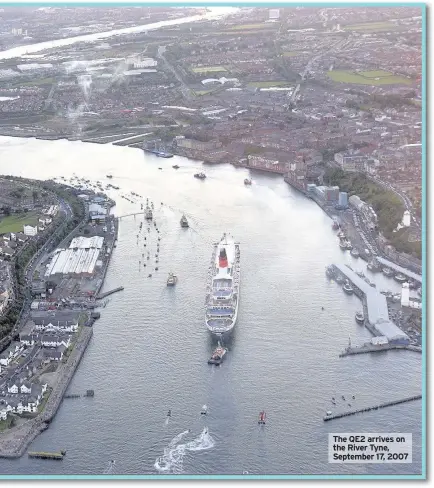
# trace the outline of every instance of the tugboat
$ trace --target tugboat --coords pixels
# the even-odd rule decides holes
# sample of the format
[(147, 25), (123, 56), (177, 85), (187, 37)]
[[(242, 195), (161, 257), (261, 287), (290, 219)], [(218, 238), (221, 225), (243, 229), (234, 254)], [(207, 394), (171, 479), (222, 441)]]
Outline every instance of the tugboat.
[(363, 312), (359, 311), (358, 311), (355, 316), (356, 322), (360, 324), (364, 324), (364, 316)]
[(353, 248), (350, 253), (353, 257), (358, 258), (360, 255), (359, 250), (358, 252), (357, 248)]
[(216, 348), (212, 354), (211, 358), (208, 360), (208, 364), (212, 364), (219, 365), (222, 363), (223, 359), (227, 352), (227, 349), (223, 347), (219, 344), (217, 348)]
[(244, 184), (246, 185), (250, 185), (252, 184), (252, 180), (248, 178), (244, 179)]
[(167, 286), (174, 286), (176, 285), (178, 280), (177, 276), (170, 272), (167, 281)]
[(266, 421), (266, 415), (265, 411), (261, 411), (259, 414), (259, 417), (258, 424), (263, 425), (265, 425)]
[(203, 172), (199, 173), (194, 174), (194, 177), (199, 179), (203, 180), (207, 177), (206, 176)]
[(350, 295), (351, 294), (353, 294), (353, 290), (354, 291), (348, 280), (347, 279), (343, 287), (344, 292)]
[(407, 277), (401, 273), (399, 273), (394, 276), (394, 278), (395, 280), (400, 283), (405, 283), (403, 282), (407, 281)]
[(181, 218), (180, 223), (181, 227), (186, 228), (190, 227), (189, 226), (187, 219), (184, 214)]
[(152, 220), (153, 218), (152, 210), (148, 207), (147, 208), (145, 214), (145, 219), (148, 220)]
[(386, 267), (385, 266), (382, 270), (383, 274), (387, 277), (391, 277), (393, 276), (393, 272), (390, 268)]

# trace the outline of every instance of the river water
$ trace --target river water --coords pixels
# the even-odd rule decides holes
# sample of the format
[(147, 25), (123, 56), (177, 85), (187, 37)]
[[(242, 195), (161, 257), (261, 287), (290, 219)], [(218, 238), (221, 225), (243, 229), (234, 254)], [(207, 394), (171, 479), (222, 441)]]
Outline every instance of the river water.
[[(335, 262), (349, 262), (358, 270), (366, 266), (340, 250), (329, 219), (316, 204), (289, 187), (280, 176), (253, 172), (253, 185), (245, 188), (243, 181), (250, 172), (230, 165), (207, 166), (178, 156), (168, 161), (144, 154), (140, 149), (63, 141), (46, 141), (1, 137), (0, 142), (0, 173), (40, 179), (77, 176), (108, 182), (106, 174), (113, 173), (112, 183), (121, 188), (107, 193), (116, 200), (115, 214), (119, 216), (141, 210), (139, 198), (132, 204), (119, 196), (133, 191), (154, 202), (156, 220), (162, 235), (159, 268), (151, 278), (141, 264), (145, 235), (152, 257), (158, 237), (154, 230), (137, 238), (140, 216), (121, 219), (118, 244), (108, 271), (105, 290), (124, 285), (126, 290), (112, 296), (94, 327), (94, 335), (70, 386), (71, 393), (95, 389), (95, 398), (64, 400), (50, 428), (34, 441), (30, 450), (68, 450), (62, 463), (31, 459), (0, 460), (0, 474), (105, 474), (133, 475), (162, 473), (205, 474), (415, 474), (421, 473), (421, 402), (418, 401), (324, 423), (321, 417), (331, 408), (330, 397), (357, 397), (351, 401), (353, 409), (420, 393), (421, 387), (421, 355), (405, 350), (338, 358), (351, 336), (352, 344), (361, 344), (372, 336), (354, 321), (354, 313), (362, 307), (357, 297), (345, 295), (339, 287), (325, 278), (325, 266)], [(239, 317), (225, 362), (218, 368), (207, 365), (214, 343), (204, 325), (204, 305), (206, 274), (214, 242), (225, 232), (230, 232), (241, 244), (241, 296)], [(342, 465), (327, 463), (328, 432), (413, 433), (413, 464), (375, 465)], [(377, 288), (400, 291), (398, 283), (376, 274)], [(166, 288), (167, 273), (173, 271), (180, 277), (176, 288)], [(258, 411), (266, 409), (268, 420), (266, 427), (257, 426)], [(189, 229), (180, 229), (179, 220), (184, 211), (191, 225)], [(203, 169), (208, 177), (204, 182), (194, 178), (192, 174)], [(201, 405), (208, 404), (209, 415), (200, 416)], [(341, 399), (334, 411), (349, 409)], [(165, 418), (169, 408), (173, 411), (170, 421)], [(108, 468), (111, 459), (117, 461), (113, 469)]]

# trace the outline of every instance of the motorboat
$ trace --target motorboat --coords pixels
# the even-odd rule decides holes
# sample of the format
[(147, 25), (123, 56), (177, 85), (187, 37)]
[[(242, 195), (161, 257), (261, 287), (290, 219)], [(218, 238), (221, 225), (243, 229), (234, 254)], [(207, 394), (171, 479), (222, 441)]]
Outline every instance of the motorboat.
[(244, 184), (246, 185), (250, 185), (252, 184), (252, 180), (248, 178), (244, 179)]
[(357, 248), (353, 248), (350, 253), (353, 257), (358, 258), (360, 255), (359, 250), (358, 252)]
[(348, 294), (353, 294), (354, 291), (351, 285), (347, 279), (343, 287), (344, 292)]
[(401, 273), (399, 273), (394, 276), (394, 278), (395, 280), (400, 283), (405, 283), (403, 282), (408, 281), (408, 278), (404, 275)]
[(385, 266), (382, 270), (383, 274), (387, 277), (391, 277), (393, 276), (393, 272), (390, 268), (386, 267)]
[(207, 405), (203, 405), (201, 412), (201, 415), (207, 415)]
[(111, 179), (114, 177), (110, 174), (106, 175), (107, 178)]
[(358, 311), (355, 316), (356, 322), (360, 324), (364, 324), (364, 316), (363, 312), (359, 311)]
[(167, 286), (174, 286), (176, 285), (178, 280), (177, 276), (170, 272), (167, 281)]
[(265, 411), (261, 411), (259, 414), (259, 417), (258, 424), (265, 425), (266, 421), (266, 415)]
[(185, 215), (182, 215), (181, 220), (180, 218), (180, 223), (181, 227), (186, 228), (190, 227), (189, 226), (187, 218), (186, 219)]
[(175, 164), (175, 165), (172, 166), (173, 169), (179, 169), (179, 166)]
[(208, 359), (208, 364), (212, 364), (219, 365), (222, 363), (223, 359), (227, 352), (227, 349), (223, 347), (219, 344), (219, 345), (213, 352), (209, 360)]
[(202, 172), (200, 173), (198, 173), (194, 174), (194, 177), (200, 179), (204, 180), (206, 177), (206, 175)]
[(152, 220), (153, 218), (152, 210), (148, 207), (146, 209), (145, 215), (145, 219), (148, 220)]

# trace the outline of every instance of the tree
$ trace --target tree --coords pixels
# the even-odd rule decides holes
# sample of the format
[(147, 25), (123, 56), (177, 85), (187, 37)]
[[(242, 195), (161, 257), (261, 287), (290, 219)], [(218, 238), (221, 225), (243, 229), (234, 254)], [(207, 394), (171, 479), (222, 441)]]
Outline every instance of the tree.
[(33, 190), (32, 195), (33, 201), (34, 203), (37, 199), (39, 195), (39, 193), (35, 190)]

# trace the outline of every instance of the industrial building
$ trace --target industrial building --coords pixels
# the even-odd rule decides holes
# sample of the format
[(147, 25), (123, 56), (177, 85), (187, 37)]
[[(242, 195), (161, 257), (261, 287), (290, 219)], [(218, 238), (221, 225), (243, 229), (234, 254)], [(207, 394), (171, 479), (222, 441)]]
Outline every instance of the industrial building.
[(352, 270), (345, 265), (335, 264), (335, 268), (350, 280), (364, 295), (368, 314), (367, 318), (372, 329), (370, 330), (378, 336), (385, 337), (390, 344), (408, 344), (410, 340), (407, 334), (390, 321), (386, 297), (373, 288), (361, 278)]
[(89, 276), (94, 273), (95, 267), (102, 264), (98, 259), (103, 245), (104, 238), (97, 236), (89, 238), (79, 236), (73, 239), (68, 249), (56, 249), (50, 263), (46, 268), (45, 276), (61, 274), (81, 274)]

